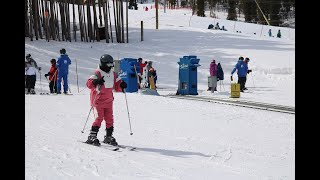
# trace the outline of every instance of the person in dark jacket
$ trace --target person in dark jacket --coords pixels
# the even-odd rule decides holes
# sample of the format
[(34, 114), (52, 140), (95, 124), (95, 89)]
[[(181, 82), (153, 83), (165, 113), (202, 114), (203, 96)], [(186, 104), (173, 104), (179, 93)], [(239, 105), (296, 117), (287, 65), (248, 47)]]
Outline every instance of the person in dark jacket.
[(277, 35), (278, 38), (281, 38), (281, 33), (279, 28)]
[(220, 80), (224, 80), (224, 72), (220, 63), (218, 63), (217, 68), (217, 80), (219, 81)]
[(65, 49), (61, 49), (60, 52), (61, 55), (60, 56), (57, 61), (56, 66), (58, 70), (57, 88), (57, 94), (61, 94), (61, 81), (63, 78), (63, 85), (64, 91), (63, 93), (67, 94), (68, 88), (68, 72), (69, 66), (71, 63), (71, 61), (67, 54)]
[(47, 78), (48, 75), (49, 77), (49, 81), (50, 81), (49, 85), (50, 93), (57, 93), (57, 81), (58, 71), (56, 67), (56, 59), (51, 59), (51, 61), (50, 61), (52, 66), (51, 66), (50, 70), (47, 74), (43, 75)]
[(233, 74), (237, 69), (238, 78), (238, 82), (240, 85), (240, 90), (242, 93), (245, 89), (246, 90), (248, 89), (246, 88), (245, 87), (246, 80), (247, 74), (248, 74), (253, 71), (252, 70), (248, 70), (248, 63), (250, 60), (249, 58), (245, 58), (245, 60), (243, 61), (239, 60), (233, 69), (231, 73), (231, 81), (233, 81)]

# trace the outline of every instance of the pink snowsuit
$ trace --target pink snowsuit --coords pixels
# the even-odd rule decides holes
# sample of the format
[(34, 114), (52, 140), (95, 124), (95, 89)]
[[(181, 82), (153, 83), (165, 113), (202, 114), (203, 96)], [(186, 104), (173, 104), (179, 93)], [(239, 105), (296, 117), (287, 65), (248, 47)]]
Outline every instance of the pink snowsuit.
[[(113, 99), (114, 101), (113, 93), (113, 89), (118, 90), (120, 89), (121, 78), (116, 78), (116, 73), (112, 70), (111, 69), (109, 73), (104, 72), (99, 68), (95, 70), (95, 75), (93, 75), (88, 79), (86, 84), (89, 89), (91, 90), (90, 95), (90, 105), (96, 108), (98, 116), (97, 117), (93, 123), (92, 126), (96, 126), (100, 127), (103, 120), (103, 118), (106, 122), (106, 128), (109, 128), (113, 126)], [(94, 78), (95, 79), (101, 79), (103, 75), (105, 80), (104, 84), (100, 86), (100, 85), (95, 86), (93, 83)]]
[(217, 65), (215, 63), (211, 62), (210, 67), (210, 76), (217, 76)]

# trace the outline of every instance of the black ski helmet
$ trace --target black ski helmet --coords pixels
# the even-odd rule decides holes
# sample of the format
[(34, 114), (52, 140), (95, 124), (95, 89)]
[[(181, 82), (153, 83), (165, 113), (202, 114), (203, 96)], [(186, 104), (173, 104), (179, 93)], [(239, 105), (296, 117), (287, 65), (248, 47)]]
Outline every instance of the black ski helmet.
[(100, 64), (99, 65), (103, 67), (108, 66), (108, 65), (106, 64), (112, 64), (112, 66), (109, 66), (110, 67), (114, 66), (113, 65), (114, 61), (112, 56), (108, 54), (105, 54), (101, 56), (100, 60)]
[(31, 56), (31, 54), (27, 54), (26, 57), (26, 59), (29, 59)]
[(52, 63), (56, 63), (56, 59), (51, 59), (50, 62)]
[(63, 47), (60, 51), (60, 54), (66, 54), (66, 51)]

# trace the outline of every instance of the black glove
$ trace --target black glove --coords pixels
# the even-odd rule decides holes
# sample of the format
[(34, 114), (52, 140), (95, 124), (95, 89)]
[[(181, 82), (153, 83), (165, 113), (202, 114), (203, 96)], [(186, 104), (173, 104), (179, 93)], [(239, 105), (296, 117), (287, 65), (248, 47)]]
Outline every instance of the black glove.
[(99, 84), (99, 85), (103, 85), (105, 81), (104, 82), (104, 77), (103, 75), (101, 79), (94, 79), (92, 82), (95, 86)]
[(123, 93), (124, 91), (124, 89), (127, 88), (127, 83), (123, 81), (120, 83), (120, 86), (122, 90)]
[(46, 77), (50, 75), (48, 74), (43, 75)]
[(41, 67), (38, 67), (38, 70), (41, 71)]
[(248, 70), (247, 73), (250, 74), (248, 73), (252, 72), (252, 70)]

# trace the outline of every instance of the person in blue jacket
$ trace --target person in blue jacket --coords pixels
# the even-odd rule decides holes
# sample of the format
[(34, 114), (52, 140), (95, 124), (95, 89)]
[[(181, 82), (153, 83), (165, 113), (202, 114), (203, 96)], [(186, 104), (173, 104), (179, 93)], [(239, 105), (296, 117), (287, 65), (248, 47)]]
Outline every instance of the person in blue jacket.
[(239, 59), (237, 63), (233, 69), (231, 73), (231, 81), (233, 81), (233, 74), (237, 69), (238, 78), (238, 82), (240, 85), (240, 91), (242, 92), (248, 89), (245, 86), (247, 74), (248, 74), (253, 71), (252, 70), (248, 70), (248, 63), (250, 60), (247, 56), (243, 61)]
[(68, 88), (68, 73), (69, 65), (71, 64), (71, 60), (70, 59), (66, 53), (66, 51), (64, 48), (60, 50), (60, 54), (61, 54), (57, 61), (56, 66), (58, 70), (57, 88), (57, 94), (61, 94), (61, 81), (63, 78), (63, 85), (64, 91), (63, 93), (67, 94)]

